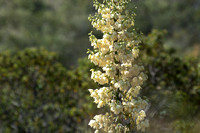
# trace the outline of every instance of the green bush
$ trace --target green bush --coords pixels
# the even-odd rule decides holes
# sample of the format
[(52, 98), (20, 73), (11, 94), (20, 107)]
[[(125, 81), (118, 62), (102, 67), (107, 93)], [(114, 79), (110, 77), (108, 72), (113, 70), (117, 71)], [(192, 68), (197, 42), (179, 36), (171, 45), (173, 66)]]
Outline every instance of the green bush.
[[(149, 77), (148, 81), (145, 83), (143, 92), (142, 92), (145, 96), (149, 97), (150, 104), (149, 109), (149, 116), (153, 122), (155, 118), (157, 123), (152, 123), (151, 129), (160, 129), (158, 132), (171, 132), (170, 129), (175, 126), (174, 131), (179, 132), (184, 132), (191, 131), (195, 122), (200, 119), (197, 117), (199, 113), (200, 107), (200, 64), (198, 59), (191, 56), (183, 56), (177, 55), (176, 50), (171, 48), (165, 48), (162, 41), (166, 31), (153, 30), (153, 32), (147, 36), (143, 38), (143, 49), (141, 55)], [(168, 129), (167, 131), (166, 130), (166, 124)], [(161, 127), (155, 127), (159, 125)]]
[(86, 98), (85, 99), (85, 94), (88, 90), (89, 86), (91, 86), (87, 80), (84, 76), (88, 76), (81, 71), (88, 71), (84, 69), (71, 71), (66, 70), (57, 60), (57, 56), (53, 53), (47, 51), (43, 49), (28, 49), (16, 53), (12, 55), (6, 52), (0, 54), (0, 132), (4, 132), (6, 133), (13, 132), (11, 133), (18, 132), (22, 133), (27, 132), (33, 133), (40, 132), (48, 133), (46, 132), (76, 132), (80, 131), (79, 126), (88, 117), (93, 107), (90, 103), (85, 101), (92, 101)]

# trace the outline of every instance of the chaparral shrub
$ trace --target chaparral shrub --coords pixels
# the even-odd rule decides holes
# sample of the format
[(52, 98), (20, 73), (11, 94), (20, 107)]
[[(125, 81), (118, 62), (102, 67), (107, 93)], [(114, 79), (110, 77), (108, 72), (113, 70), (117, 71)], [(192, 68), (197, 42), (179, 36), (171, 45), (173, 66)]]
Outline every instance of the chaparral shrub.
[(0, 54), (0, 132), (11, 133), (19, 132), (21, 133), (25, 132), (34, 133), (39, 132), (43, 133), (52, 132), (70, 132), (68, 133), (81, 131), (80, 126), (86, 118), (87, 121), (88, 116), (91, 115), (93, 108), (91, 100), (89, 99), (89, 95), (85, 95), (89, 86), (94, 86), (92, 82), (88, 81), (88, 75), (83, 72), (87, 72), (80, 64), (81, 69), (75, 69), (70, 71), (66, 69), (57, 61), (57, 57), (55, 53), (49, 52), (43, 49), (28, 49), (12, 54), (5, 52)]
[(142, 91), (143, 95), (148, 96), (150, 102), (149, 113), (149, 118), (152, 122), (152, 128), (150, 128), (156, 132), (184, 132), (188, 133), (192, 132), (196, 133), (198, 131), (193, 131), (195, 124), (198, 124), (199, 116), (200, 104), (200, 63), (198, 58), (187, 55), (179, 56), (175, 49), (171, 48), (165, 48), (163, 44), (163, 38), (166, 32), (164, 31), (153, 30), (151, 34), (143, 38), (143, 49), (141, 53), (142, 58), (145, 68), (147, 71), (149, 79), (144, 85), (144, 89)]

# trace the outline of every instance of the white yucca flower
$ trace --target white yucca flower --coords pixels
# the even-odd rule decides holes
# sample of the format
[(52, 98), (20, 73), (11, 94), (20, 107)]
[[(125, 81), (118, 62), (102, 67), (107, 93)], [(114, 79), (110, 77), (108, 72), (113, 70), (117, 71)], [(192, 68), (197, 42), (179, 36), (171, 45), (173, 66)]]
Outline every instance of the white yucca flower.
[(91, 69), (92, 74), (91, 77), (94, 81), (101, 85), (105, 85), (102, 88), (93, 90), (94, 89), (89, 89), (90, 95), (94, 98), (94, 102), (96, 103), (98, 108), (105, 106), (109, 107), (111, 111), (103, 115), (96, 115), (89, 123), (90, 126), (95, 129), (95, 133), (97, 133), (101, 130), (108, 133), (125, 133), (134, 130), (139, 130), (144, 131), (150, 125), (146, 117), (144, 110), (147, 105), (147, 101), (138, 96), (141, 89), (141, 86), (146, 79), (147, 81), (147, 76), (143, 73), (144, 67), (136, 62), (139, 55), (138, 45), (140, 41), (137, 39), (134, 31), (129, 31), (130, 27), (134, 26), (134, 14), (132, 14), (126, 9), (126, 5), (132, 0), (103, 0), (103, 3), (98, 2), (98, 0), (94, 0), (94, 6), (98, 12), (93, 16), (88, 17), (94, 28), (101, 31), (103, 35), (102, 39), (98, 39), (90, 32), (90, 38), (91, 44), (94, 48), (94, 51), (90, 51), (90, 53), (88, 57), (93, 63), (101, 68), (101, 70), (97, 70)]

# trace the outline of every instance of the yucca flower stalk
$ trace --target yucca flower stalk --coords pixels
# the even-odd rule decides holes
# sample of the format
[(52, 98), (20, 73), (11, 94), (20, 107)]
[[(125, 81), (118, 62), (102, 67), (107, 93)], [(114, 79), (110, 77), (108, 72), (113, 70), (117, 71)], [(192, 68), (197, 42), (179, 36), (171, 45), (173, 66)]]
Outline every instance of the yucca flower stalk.
[(101, 130), (107, 133), (125, 133), (130, 131), (139, 130), (145, 131), (149, 124), (144, 110), (147, 105), (147, 101), (138, 96), (141, 89), (141, 86), (146, 79), (147, 81), (147, 75), (144, 74), (144, 67), (140, 64), (136, 60), (139, 55), (139, 50), (138, 46), (140, 42), (138, 36), (133, 28), (134, 22), (135, 14), (130, 11), (126, 10), (127, 4), (132, 0), (105, 0), (101, 3), (97, 0), (93, 0), (95, 9), (98, 11), (94, 16), (90, 16), (89, 19), (91, 22), (92, 26), (103, 33), (103, 39), (98, 39), (90, 32), (90, 38), (91, 44), (95, 50), (88, 52), (90, 53), (88, 57), (93, 63), (101, 68), (100, 70), (91, 69), (91, 78), (96, 82), (104, 87), (95, 90), (89, 89), (90, 95), (94, 98), (94, 102), (96, 103), (98, 108), (102, 108), (104, 106), (108, 106), (111, 111), (104, 114), (96, 115), (93, 120), (90, 120), (89, 125), (95, 129), (95, 133), (97, 133)]

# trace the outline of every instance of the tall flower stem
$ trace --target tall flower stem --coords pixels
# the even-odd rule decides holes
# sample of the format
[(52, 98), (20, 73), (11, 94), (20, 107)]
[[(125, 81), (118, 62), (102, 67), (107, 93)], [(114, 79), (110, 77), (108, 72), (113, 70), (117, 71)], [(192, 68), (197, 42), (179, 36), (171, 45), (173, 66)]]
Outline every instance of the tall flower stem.
[(97, 133), (101, 130), (107, 133), (124, 133), (135, 130), (140, 130), (144, 131), (149, 125), (146, 115), (144, 110), (147, 105), (147, 101), (143, 99), (138, 95), (141, 89), (141, 86), (146, 79), (147, 81), (147, 77), (144, 73), (144, 68), (141, 64), (137, 63), (139, 52), (138, 46), (140, 42), (138, 38), (138, 34), (133, 30), (135, 14), (128, 10), (126, 10), (127, 4), (132, 0), (105, 0), (101, 3), (97, 0), (93, 0), (95, 9), (98, 11), (94, 16), (90, 16), (89, 19), (91, 22), (92, 26), (103, 33), (102, 39), (98, 39), (90, 32), (90, 40), (92, 47), (93, 45), (94, 50), (88, 52), (90, 53), (88, 57), (93, 63), (101, 68), (100, 70), (91, 69), (91, 78), (96, 82), (104, 87), (95, 90), (89, 89), (91, 95), (94, 99), (94, 101), (97, 105), (98, 108), (102, 108), (104, 106), (108, 106), (111, 110), (105, 114), (96, 115), (93, 120), (89, 121), (89, 125), (96, 130), (95, 133)]

